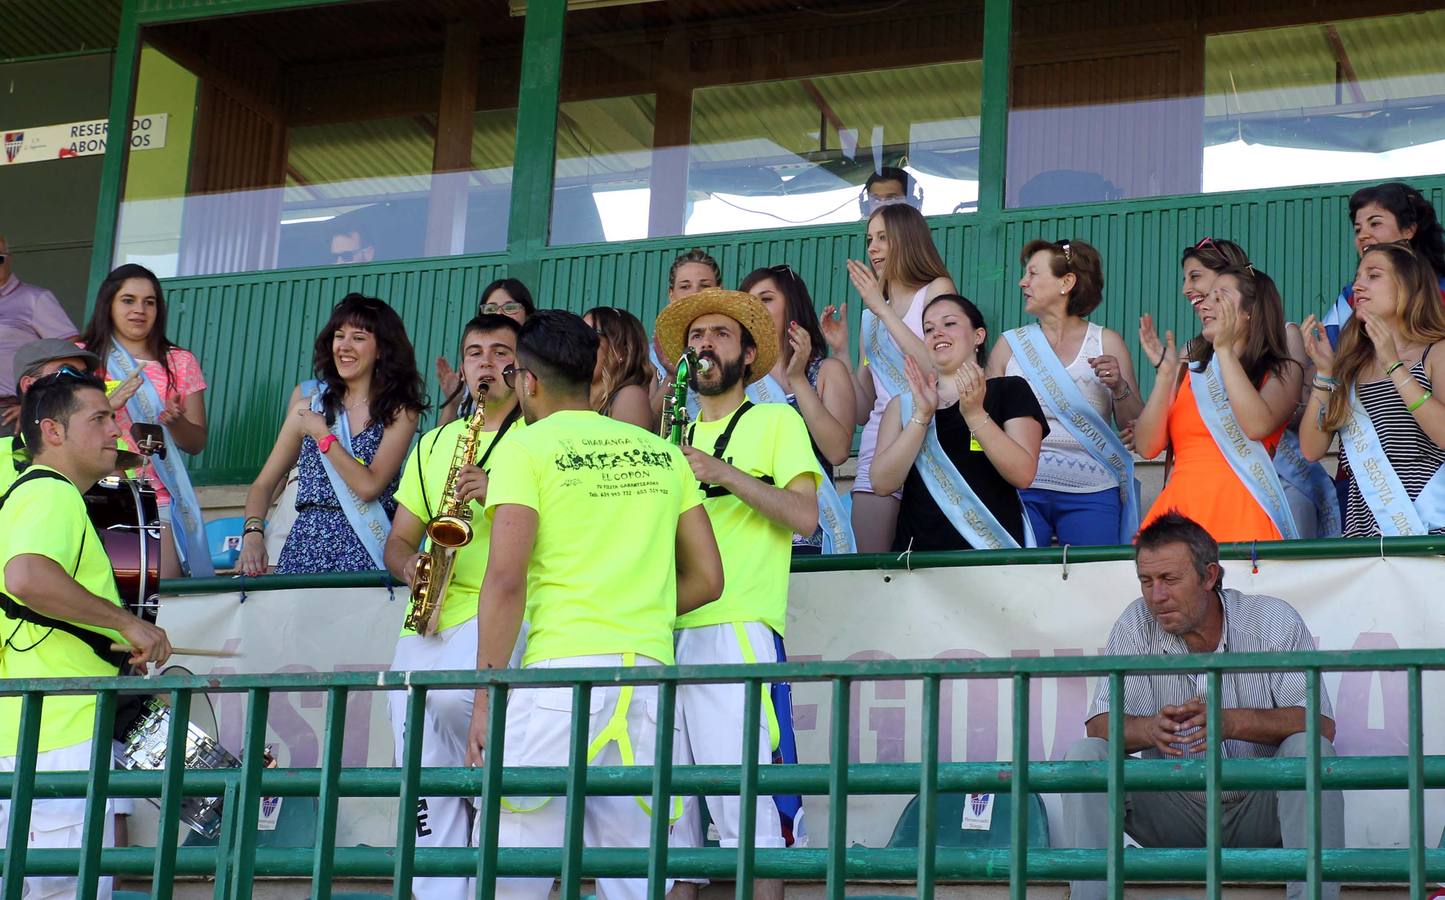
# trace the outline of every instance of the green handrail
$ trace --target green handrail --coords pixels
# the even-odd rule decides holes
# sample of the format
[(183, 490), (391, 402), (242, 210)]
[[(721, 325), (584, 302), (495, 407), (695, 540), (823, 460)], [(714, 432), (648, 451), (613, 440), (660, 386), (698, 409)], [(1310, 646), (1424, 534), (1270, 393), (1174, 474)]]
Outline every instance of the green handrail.
[[(311, 877), (316, 897), (328, 897), (335, 876), (390, 876), (395, 896), (407, 896), (416, 876), (478, 876), (478, 897), (494, 896), (496, 876), (562, 876), (564, 896), (579, 897), (582, 879), (603, 876), (647, 877), (656, 898), (667, 876), (736, 877), (739, 897), (750, 896), (752, 878), (826, 879), (829, 895), (841, 896), (858, 879), (916, 879), (925, 897), (939, 878), (1009, 880), (1014, 897), (1038, 879), (1106, 878), (1117, 896), (1126, 880), (1203, 880), (1214, 897), (1228, 880), (1305, 880), (1315, 894), (1325, 880), (1407, 881), (1419, 897), (1428, 881), (1445, 877), (1445, 854), (1424, 836), (1424, 790), (1445, 787), (1445, 757), (1424, 754), (1422, 672), (1445, 669), (1445, 648), (1182, 656), (839, 661), (691, 667), (244, 675), (209, 677), (19, 679), (0, 682), (0, 694), (22, 697), (19, 754), (15, 772), (0, 774), (0, 792), (14, 800), (1, 870), (7, 895), (19, 896), (22, 874), (79, 874), (81, 897), (90, 896), (101, 873), (150, 875), (163, 897), (177, 875), (216, 875), (218, 895), (247, 897), (257, 876)], [(1101, 675), (1119, 692), (1126, 673), (1208, 672), (1212, 711), (1217, 715), (1224, 672), (1304, 671), (1307, 681), (1307, 718), (1317, 719), (1322, 671), (1405, 671), (1412, 734), (1406, 756), (1321, 758), (1317, 743), (1304, 759), (1225, 759), (1217, 730), (1203, 759), (1126, 760), (1117, 725), (1112, 758), (1101, 763), (1027, 760), (1030, 691), (1033, 679)], [(760, 685), (773, 680), (827, 682), (833, 690), (830, 761), (797, 765), (587, 767), (585, 756), (590, 691), (620, 684), (659, 684), (658, 729), (664, 750), (675, 721), (677, 684), (736, 681), (747, 685), (746, 725), (760, 722)], [(649, 849), (584, 849), (581, 810), (584, 796), (651, 796), (654, 809), (667, 809), (673, 795), (739, 795), (748, 810), (760, 794), (828, 795), (832, 805), (827, 849), (757, 850), (745, 839), (741, 849), (666, 849), (666, 822), (655, 823)], [(1316, 828), (1305, 849), (1263, 850), (1223, 848), (1219, 798), (1223, 790), (1302, 790), (1317, 814), (1320, 790), (1406, 790), (1410, 796), (1409, 849), (1323, 848)], [(347, 697), (354, 691), (408, 690), (408, 733), (414, 735), (429, 690), (468, 687), (489, 690), (488, 763), (482, 768), (422, 768), (419, 740), (408, 740), (398, 768), (343, 768), (340, 763)], [(108, 772), (108, 741), (119, 693), (166, 692), (182, 717), (193, 691), (245, 693), (247, 708), (241, 769)], [(1203, 849), (1060, 850), (1028, 847), (1029, 793), (1108, 792), (1115, 821), (1122, 821), (1125, 791), (1205, 790), (1209, 844)], [(478, 796), (481, 848), (414, 848), (414, 833), (403, 816), (396, 847), (336, 847), (334, 830), (339, 797), (399, 797), (403, 809), (422, 796)], [(1013, 760), (987, 763), (942, 763), (936, 753), (943, 679), (1010, 678), (1013, 689)], [(879, 680), (923, 681), (925, 754), (919, 763), (850, 763), (847, 750), (852, 683)], [(25, 847), (32, 801), (85, 796), (87, 831), (98, 829), (107, 797), (160, 797), (162, 809), (159, 846), (103, 850), (95, 839), (72, 851)], [(503, 768), (500, 754), (508, 689), (568, 685), (575, 699), (570, 766)], [(329, 701), (322, 767), (267, 770), (261, 764), (269, 697), (276, 692), (325, 691)], [(37, 726), (47, 696), (97, 692), (96, 750), (88, 772), (36, 773)], [(967, 850), (938, 847), (934, 829), (940, 792), (1013, 792), (1009, 849)], [(920, 796), (921, 845), (915, 850), (847, 846), (847, 805), (851, 794), (916, 794)], [(562, 848), (504, 848), (496, 845), (502, 795), (566, 796), (569, 819)], [(258, 848), (252, 827), (261, 796), (318, 797), (320, 809), (313, 848)], [(181, 796), (224, 796), (222, 839), (215, 848), (175, 847)], [(174, 729), (169, 752), (180, 754), (184, 733)], [(757, 827), (745, 814), (744, 838)]]

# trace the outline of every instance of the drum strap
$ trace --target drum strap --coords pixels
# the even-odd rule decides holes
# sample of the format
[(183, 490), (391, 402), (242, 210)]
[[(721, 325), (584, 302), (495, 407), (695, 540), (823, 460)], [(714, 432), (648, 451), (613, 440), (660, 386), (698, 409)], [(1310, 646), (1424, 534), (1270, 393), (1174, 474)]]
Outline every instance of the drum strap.
[[(66, 621), (46, 616), (18, 602), (7, 594), (0, 592), (0, 610), (6, 618), (20, 622), (29, 622), (38, 626), (64, 632), (82, 642), (104, 661), (116, 666), (119, 672), (128, 657), (126, 653), (111, 650), (111, 639), (107, 636)], [(28, 470), (17, 479), (0, 499), (1, 509), (16, 489), (26, 482), (46, 478), (70, 482), (63, 476), (50, 470), (33, 468)], [(76, 576), (85, 547), (85, 539), (83, 531), (81, 547), (71, 573), (72, 578)], [(7, 638), (3, 647), (21, 652), (33, 649), (39, 642), (23, 649), (13, 646)]]
[[(754, 407), (754, 402), (745, 399), (729, 420), (725, 428), (716, 441), (712, 455), (730, 464), (732, 459), (724, 456), (736, 426), (744, 414)], [(720, 485), (699, 483), (705, 498), (714, 498), (732, 495), (730, 490)], [(695, 420), (689, 427), (687, 444), (691, 445), (697, 424)], [(775, 480), (769, 475), (756, 476), (766, 484), (773, 485)]]

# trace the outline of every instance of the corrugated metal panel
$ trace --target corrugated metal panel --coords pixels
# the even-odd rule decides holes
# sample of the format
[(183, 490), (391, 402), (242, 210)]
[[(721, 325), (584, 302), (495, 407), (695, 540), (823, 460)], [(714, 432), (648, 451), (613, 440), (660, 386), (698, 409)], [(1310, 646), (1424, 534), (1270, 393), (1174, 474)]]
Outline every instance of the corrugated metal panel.
[(4, 0), (0, 7), (0, 59), (115, 48), (118, 36), (121, 0)]
[[(1179, 293), (1178, 253), (1205, 235), (1239, 240), (1280, 284), (1291, 320), (1324, 308), (1355, 269), (1347, 219), (1348, 187), (1332, 187), (1125, 203), (1068, 209), (1011, 211), (995, 226), (972, 215), (934, 219), (934, 238), (961, 290), (981, 305), (994, 335), (1025, 321), (1017, 282), (1021, 247), (1033, 237), (1085, 239), (1099, 248), (1105, 260), (1106, 299), (1095, 319), (1125, 336), (1146, 391), (1153, 378), (1137, 347), (1138, 315), (1148, 312), (1183, 339), (1195, 334), (1194, 315)], [(311, 342), (331, 305), (350, 289), (375, 294), (397, 306), (416, 345), (419, 363), (435, 393), (432, 359), (450, 352), (482, 286), (503, 271), (496, 256), (238, 276), (178, 279), (167, 282), (175, 341), (196, 351), (209, 377), (211, 418), (216, 424), (208, 450), (192, 465), (199, 481), (239, 483), (253, 479), (270, 447), (288, 389), (305, 375)], [(599, 303), (630, 308), (650, 326), (664, 300), (667, 269), (677, 254), (699, 244), (714, 254), (723, 266), (725, 283), (734, 284), (754, 267), (787, 261), (805, 277), (818, 305), (847, 302), (856, 335), (859, 304), (843, 268), (848, 258), (864, 258), (861, 227), (847, 226), (552, 249), (547, 252), (534, 292), (541, 304), (581, 311)], [(1416, 179), (1438, 208), (1445, 208), (1445, 178)]]
[(171, 338), (196, 353), (208, 378), (208, 417), (215, 424), (206, 451), (192, 460), (191, 471), (201, 483), (247, 483), (253, 479), (271, 448), (290, 389), (308, 375), (313, 343), (333, 304), (351, 290), (383, 298), (397, 310), (407, 324), (421, 370), (434, 387), (434, 359), (441, 354), (455, 358), (461, 327), (474, 312), (480, 289), (504, 271), (499, 259), (493, 257), (426, 261), (236, 276), (178, 279), (167, 282)]

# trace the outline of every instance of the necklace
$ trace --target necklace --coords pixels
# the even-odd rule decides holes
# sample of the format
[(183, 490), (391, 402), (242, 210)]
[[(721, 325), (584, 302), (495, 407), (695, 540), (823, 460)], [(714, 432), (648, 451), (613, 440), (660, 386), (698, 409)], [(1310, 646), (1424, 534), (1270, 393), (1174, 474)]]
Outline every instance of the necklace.
[(345, 405), (344, 408), (348, 410), (356, 408), (369, 400), (369, 397), (364, 397), (353, 403)]

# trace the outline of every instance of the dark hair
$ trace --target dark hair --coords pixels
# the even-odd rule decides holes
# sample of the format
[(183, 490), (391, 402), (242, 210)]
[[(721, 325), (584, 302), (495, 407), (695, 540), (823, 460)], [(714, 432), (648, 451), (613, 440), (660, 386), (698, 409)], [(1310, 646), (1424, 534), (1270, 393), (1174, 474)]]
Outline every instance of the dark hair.
[(540, 310), (522, 326), (518, 340), (518, 356), (522, 363), (544, 384), (567, 393), (586, 393), (590, 387), (600, 341), (596, 332), (574, 313), (562, 310)]
[(1181, 267), (1192, 258), (1197, 260), (1206, 268), (1217, 273), (1232, 268), (1246, 268), (1251, 264), (1248, 254), (1241, 245), (1230, 240), (1206, 237), (1198, 243), (1181, 251)]
[(785, 329), (779, 333), (780, 352), (784, 360), (789, 359), (792, 351), (786, 332), (786, 322), (795, 322), (803, 327), (809, 336), (811, 344), (811, 355), (809, 362), (827, 357), (827, 345), (811, 295), (805, 282), (790, 265), (782, 264), (754, 270), (742, 281), (739, 290), (750, 294), (755, 286), (766, 280), (772, 280), (785, 302)]
[[(463, 328), (461, 340), (464, 349), (467, 336), (477, 332), (509, 331), (515, 340), (522, 326), (513, 319), (503, 314), (481, 314), (468, 321)], [(446, 408), (451, 407), (468, 387), (459, 374), (458, 385), (442, 402), (441, 407)]]
[(1412, 247), (1427, 260), (1438, 278), (1445, 277), (1445, 230), (1440, 223), (1434, 207), (1419, 190), (1403, 182), (1389, 182), (1357, 190), (1349, 199), (1349, 216), (1352, 226), (1356, 215), (1361, 208), (1372, 203), (1381, 206), (1395, 216), (1400, 229), (1415, 227), (1415, 234), (1408, 240)]
[(416, 364), (415, 353), (402, 321), (394, 309), (379, 299), (351, 292), (333, 307), (329, 318), (315, 339), (312, 367), (314, 375), (328, 388), (323, 399), (323, 411), (328, 424), (334, 423), (343, 401), (345, 385), (335, 366), (332, 349), (334, 334), (345, 325), (369, 332), (377, 341), (377, 356), (374, 367), (369, 405), (370, 418), (388, 427), (402, 410), (410, 410), (418, 413), (426, 408), (424, 385)]
[[(1136, 559), (1141, 551), (1162, 549), (1165, 545), (1183, 544), (1187, 547), (1196, 572), (1202, 580), (1209, 578), (1208, 567), (1219, 563), (1218, 543), (1203, 526), (1171, 508), (1140, 531), (1135, 540)], [(1211, 588), (1217, 590), (1222, 587), (1223, 575), (1222, 569), (1218, 580)]]
[(340, 236), (356, 235), (359, 241), (359, 249), (374, 246), (369, 229), (358, 222), (341, 219), (332, 221), (332, 226), (329, 231), (328, 240)]
[[(1246, 331), (1246, 344), (1239, 361), (1255, 387), (1260, 387), (1268, 374), (1281, 375), (1289, 365), (1299, 365), (1290, 357), (1287, 344), (1283, 302), (1275, 283), (1266, 273), (1252, 266), (1241, 268), (1227, 268), (1218, 273), (1219, 277), (1230, 276), (1238, 283), (1240, 295), (1240, 313), (1249, 315)], [(1204, 371), (1212, 358), (1215, 349), (1201, 334), (1192, 340), (1186, 348), (1191, 370)]]
[(914, 186), (913, 177), (905, 170), (898, 167), (885, 166), (870, 174), (864, 185), (864, 191), (867, 192), (874, 184), (884, 181), (897, 181), (902, 188), (905, 195), (911, 194)]
[(115, 298), (126, 281), (132, 279), (143, 279), (150, 282), (156, 297), (156, 317), (146, 341), (148, 355), (160, 364), (166, 373), (168, 383), (174, 384), (169, 363), (169, 352), (178, 347), (166, 337), (167, 309), (162, 288), (156, 275), (146, 267), (135, 264), (124, 264), (112, 270), (100, 284), (91, 318), (79, 340), (101, 360), (101, 372), (105, 372), (106, 363), (113, 345), (114, 328), (112, 309)]
[(976, 360), (980, 366), (985, 365), (985, 346), (987, 338), (987, 326), (982, 312), (972, 301), (960, 294), (952, 293), (943, 293), (934, 297), (926, 303), (920, 316), (925, 316), (930, 308), (941, 301), (946, 301), (952, 303), (961, 309), (970, 321), (971, 327), (985, 330), (985, 339), (975, 347)]
[(36, 380), (22, 398), (20, 414), (20, 432), (25, 445), (33, 455), (43, 451), (43, 442), (40, 432), (40, 422), (46, 419), (67, 421), (80, 405), (77, 396), (81, 390), (99, 390), (104, 396), (105, 386), (101, 378), (91, 373), (79, 374), (62, 370)]
[(1088, 243), (1073, 239), (1051, 242), (1037, 238), (1026, 245), (1021, 253), (1020, 262), (1026, 265), (1031, 257), (1041, 251), (1050, 251), (1050, 270), (1054, 277), (1061, 278), (1072, 273), (1076, 279), (1075, 286), (1068, 296), (1065, 311), (1067, 315), (1083, 318), (1096, 309), (1102, 301), (1104, 282), (1101, 257), (1097, 250)]
[(712, 270), (717, 286), (721, 287), (721, 271), (718, 263), (713, 257), (700, 248), (694, 248), (676, 257), (669, 270), (668, 286), (670, 290), (675, 285), (677, 273), (681, 267), (690, 263), (697, 263), (709, 266)]
[(479, 296), (478, 305), (478, 313), (482, 316), (481, 307), (486, 304), (490, 295), (499, 289), (505, 290), (511, 297), (523, 306), (526, 318), (536, 313), (536, 307), (531, 293), (524, 283), (518, 279), (509, 277), (495, 280), (486, 286)]
[(633, 385), (648, 389), (654, 377), (654, 371), (649, 358), (649, 340), (642, 322), (632, 313), (619, 307), (602, 306), (589, 309), (582, 317), (591, 317), (594, 330), (599, 338), (598, 353), (601, 353), (601, 339), (605, 339), (620, 359), (615, 362), (605, 359), (602, 365), (603, 390), (595, 405), (599, 413), (609, 410), (616, 396), (624, 387)]
[[(1401, 336), (1408, 341), (1428, 346), (1445, 339), (1445, 308), (1441, 305), (1437, 277), (1427, 259), (1407, 241), (1371, 245), (1366, 248), (1361, 259), (1375, 252), (1388, 258), (1396, 288), (1396, 307)], [(1374, 344), (1366, 334), (1362, 317), (1352, 316), (1341, 329), (1334, 359), (1333, 374), (1337, 382), (1337, 389), (1330, 392), (1321, 425), (1328, 430), (1339, 430), (1349, 421), (1351, 398), (1355, 387), (1367, 366), (1376, 359)], [(1385, 366), (1392, 360), (1379, 360)]]

